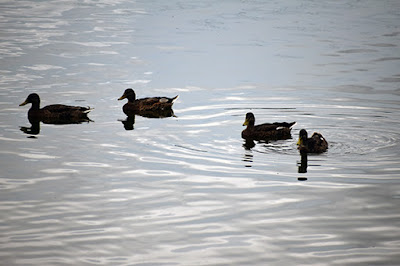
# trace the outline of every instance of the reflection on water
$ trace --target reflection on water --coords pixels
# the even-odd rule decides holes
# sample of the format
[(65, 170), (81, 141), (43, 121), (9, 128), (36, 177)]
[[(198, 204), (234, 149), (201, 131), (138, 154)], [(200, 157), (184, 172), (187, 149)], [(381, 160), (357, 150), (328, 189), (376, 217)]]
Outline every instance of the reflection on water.
[[(397, 31), (399, 1), (268, 1), (168, 1), (160, 5), (153, 1), (53, 1), (6, 1), (1, 4), (0, 29), (1, 86), (0, 99), (0, 259), (3, 265), (144, 265), (397, 265), (399, 261), (400, 217), (398, 210), (400, 196), (399, 71), (399, 51), (400, 35)], [(258, 142), (244, 141), (241, 136), (243, 117), (249, 111), (256, 113), (258, 121), (297, 121), (291, 132), (296, 137), (301, 128), (321, 132), (331, 145), (326, 153), (304, 157), (299, 154), (295, 139)], [(88, 101), (96, 109), (89, 115), (95, 122), (72, 125), (54, 125), (36, 121), (30, 127), (20, 128), (26, 121), (26, 110), (17, 107), (21, 99), (34, 90), (55, 102)], [(181, 95), (174, 107), (175, 114), (151, 115), (136, 114), (121, 121), (121, 107), (116, 100), (123, 88), (136, 87), (148, 95)], [(30, 139), (24, 133), (34, 136), (40, 132), (40, 138)]]
[(245, 139), (243, 145), (243, 147), (247, 150), (251, 150), (254, 146), (255, 148), (256, 142), (255, 144), (254, 140), (250, 139)]
[(161, 110), (153, 111), (149, 110), (143, 111), (138, 111), (129, 113), (125, 120), (118, 120), (121, 121), (126, 131), (127, 130), (134, 130), (135, 116), (137, 116), (137, 115), (148, 118), (159, 118), (176, 117), (172, 109), (169, 109), (165, 110)]
[(40, 120), (36, 120), (38, 121), (30, 121), (31, 125), (31, 127), (27, 127), (21, 126), (20, 129), (22, 131), (26, 134), (34, 135), (38, 135), (40, 132)]
[(246, 165), (245, 163), (245, 167), (252, 167), (253, 160), (253, 156), (251, 152), (247, 152), (249, 153), (245, 153), (244, 156), (243, 161), (247, 163)]
[(26, 134), (33, 135), (38, 135), (40, 132), (40, 123), (50, 124), (59, 125), (77, 124), (93, 122), (95, 121), (88, 119), (90, 118), (80, 119), (67, 120), (53, 119), (46, 118), (44, 119), (39, 119), (31, 117), (27, 117), (31, 125), (30, 127), (20, 126), (20, 130)]
[(133, 130), (134, 128), (135, 119), (135, 115), (131, 115), (133, 116), (127, 116), (125, 120), (118, 120), (121, 121), (126, 131), (127, 130)]
[(132, 115), (138, 115), (149, 118), (161, 118), (176, 117), (172, 109), (164, 109), (166, 110), (162, 110), (152, 111), (153, 110), (140, 111), (132, 113)]
[(308, 161), (308, 157), (307, 153), (301, 153), (301, 157), (300, 164), (298, 164), (298, 173), (307, 173)]

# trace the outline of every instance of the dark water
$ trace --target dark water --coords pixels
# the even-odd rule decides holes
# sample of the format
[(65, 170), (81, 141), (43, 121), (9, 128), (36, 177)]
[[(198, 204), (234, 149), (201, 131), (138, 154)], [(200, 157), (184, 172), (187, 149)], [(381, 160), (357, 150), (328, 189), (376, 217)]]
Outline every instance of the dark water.
[[(396, 1), (183, 1), (2, 1), (0, 20), (0, 118), (0, 265), (359, 265), (395, 265), (400, 263), (400, 151), (399, 147), (400, 97), (400, 2)], [(27, 107), (17, 107), (31, 91), (39, 93), (43, 105), (58, 103), (95, 107), (89, 116), (94, 122), (71, 125), (41, 124), (39, 134), (25, 134), (19, 127), (30, 127), (27, 117)], [(180, 96), (174, 106), (175, 117), (158, 119), (136, 116), (132, 130), (125, 130), (123, 122), (126, 118), (117, 99), (127, 87), (134, 87), (138, 96)], [(240, 137), (245, 115), (249, 110), (255, 114), (256, 122), (297, 121), (292, 133), (293, 139), (254, 144), (250, 149)], [(328, 152), (302, 160), (296, 148), (297, 134), (301, 128), (322, 133), (330, 144)]]

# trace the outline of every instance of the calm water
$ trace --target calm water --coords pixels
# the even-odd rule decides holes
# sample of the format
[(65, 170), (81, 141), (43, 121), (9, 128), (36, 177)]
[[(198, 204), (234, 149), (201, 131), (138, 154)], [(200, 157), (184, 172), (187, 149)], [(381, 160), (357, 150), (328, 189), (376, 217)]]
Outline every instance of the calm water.
[[(5, 1), (0, 2), (0, 118), (0, 265), (359, 265), (395, 265), (400, 263), (400, 132), (400, 1), (125, 1)], [(39, 135), (25, 134), (19, 127), (30, 127), (27, 117), (28, 107), (18, 107), (30, 92), (38, 92), (42, 99), (42, 106), (55, 103), (95, 107), (89, 116), (95, 122), (73, 125), (41, 124)], [(175, 117), (155, 119), (136, 116), (132, 130), (125, 130), (122, 102), (116, 100), (127, 87), (133, 87), (139, 97), (181, 95), (174, 106)], [(256, 122), (297, 121), (292, 133), (293, 139), (248, 145), (240, 137), (245, 115), (250, 110), (256, 115)], [(322, 133), (330, 143), (329, 152), (302, 160), (296, 149), (297, 134), (301, 128)]]

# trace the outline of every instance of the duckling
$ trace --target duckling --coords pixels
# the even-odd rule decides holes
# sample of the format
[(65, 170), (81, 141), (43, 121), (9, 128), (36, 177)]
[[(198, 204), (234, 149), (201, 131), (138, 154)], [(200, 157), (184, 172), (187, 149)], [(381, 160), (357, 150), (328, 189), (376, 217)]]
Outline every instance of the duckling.
[(136, 95), (133, 89), (127, 88), (124, 93), (118, 100), (122, 100), (126, 98), (129, 100), (123, 107), (123, 112), (129, 116), (133, 113), (144, 111), (161, 111), (171, 109), (174, 102), (178, 97), (178, 95), (172, 98), (164, 97), (151, 97), (136, 99)]
[(309, 137), (308, 139), (308, 134), (306, 130), (305, 129), (301, 129), (299, 133), (299, 139), (297, 143), (298, 147), (298, 150), (302, 153), (320, 153), (325, 152), (328, 148), (328, 143), (326, 140), (320, 133), (314, 132), (310, 139)]
[(248, 127), (242, 131), (242, 138), (246, 139), (261, 140), (269, 140), (286, 139), (291, 138), (291, 129), (296, 122), (286, 123), (288, 122), (263, 123), (265, 124), (255, 125), (255, 117), (253, 113), (250, 112), (246, 114), (245, 123), (244, 121), (243, 125)]
[(40, 108), (40, 99), (39, 95), (35, 93), (30, 93), (24, 102), (18, 106), (23, 106), (31, 102), (31, 107), (28, 112), (28, 119), (34, 121), (41, 121), (45, 123), (57, 124), (68, 123), (76, 123), (87, 122), (92, 121), (86, 116), (92, 109), (89, 107), (72, 106), (57, 104), (50, 105)]

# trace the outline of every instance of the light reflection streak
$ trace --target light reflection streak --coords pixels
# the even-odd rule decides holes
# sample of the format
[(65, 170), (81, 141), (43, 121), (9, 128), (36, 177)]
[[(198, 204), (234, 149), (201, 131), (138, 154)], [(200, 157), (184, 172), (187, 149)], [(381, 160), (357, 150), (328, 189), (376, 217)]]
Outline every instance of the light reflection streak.
[(59, 156), (55, 156), (43, 154), (29, 153), (19, 153), (18, 155), (25, 158), (34, 159), (40, 160), (41, 159), (53, 159), (60, 158)]
[(94, 162), (64, 162), (63, 164), (67, 166), (76, 167), (87, 167), (104, 168), (108, 168), (113, 167), (109, 164)]

